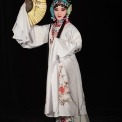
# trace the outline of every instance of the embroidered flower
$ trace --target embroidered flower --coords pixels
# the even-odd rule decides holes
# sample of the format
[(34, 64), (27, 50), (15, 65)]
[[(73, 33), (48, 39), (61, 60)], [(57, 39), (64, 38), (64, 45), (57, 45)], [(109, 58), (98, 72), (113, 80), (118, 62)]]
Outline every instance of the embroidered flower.
[(58, 73), (59, 87), (59, 99), (60, 105), (64, 105), (67, 101), (68, 102), (72, 101), (70, 94), (70, 90), (69, 85), (67, 80), (68, 80), (64, 67), (61, 65), (59, 65), (58, 69)]
[(70, 116), (66, 117), (60, 117), (59, 120), (58, 118), (59, 122), (72, 122), (72, 117)]
[(59, 87), (59, 92), (62, 94), (64, 94), (65, 90), (66, 89), (62, 86)]
[(63, 116), (61, 119), (61, 122), (66, 122), (66, 120)]

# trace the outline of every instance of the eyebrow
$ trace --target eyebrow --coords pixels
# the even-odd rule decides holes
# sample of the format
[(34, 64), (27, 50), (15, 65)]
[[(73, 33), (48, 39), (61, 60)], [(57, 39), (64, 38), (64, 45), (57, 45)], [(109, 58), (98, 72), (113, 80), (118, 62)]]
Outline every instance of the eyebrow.
[(67, 9), (65, 8), (60, 8), (63, 9)]

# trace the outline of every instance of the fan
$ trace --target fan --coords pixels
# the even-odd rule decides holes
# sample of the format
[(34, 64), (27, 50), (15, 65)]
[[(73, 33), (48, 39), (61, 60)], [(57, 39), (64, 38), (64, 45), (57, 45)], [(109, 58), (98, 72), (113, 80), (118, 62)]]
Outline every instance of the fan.
[(33, 2), (33, 7), (31, 11), (27, 13), (29, 14), (28, 15), (29, 21), (32, 26), (36, 24), (42, 20), (46, 12), (47, 8), (46, 0), (32, 0)]

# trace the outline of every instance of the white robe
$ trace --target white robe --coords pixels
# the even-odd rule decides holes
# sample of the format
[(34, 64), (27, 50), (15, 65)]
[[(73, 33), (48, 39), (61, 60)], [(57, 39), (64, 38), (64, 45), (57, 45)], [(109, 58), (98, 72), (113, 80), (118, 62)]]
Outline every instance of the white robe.
[(49, 36), (49, 40), (52, 39), (51, 30), (49, 33), (49, 24), (47, 25), (40, 26), (36, 25), (34, 26), (30, 26), (26, 10), (25, 9), (25, 2), (21, 7), (16, 21), (14, 26), (12, 30), (14, 34), (13, 37), (23, 48), (34, 48), (40, 46), (45, 43), (49, 43), (49, 53), (47, 81), (46, 94), (45, 112), (46, 116), (50, 117), (69, 116), (73, 116), (74, 118), (73, 122), (89, 122), (89, 119), (87, 114), (85, 102), (85, 98), (82, 85), (81, 75), (78, 63), (76, 58), (75, 53), (81, 50), (82, 45), (82, 41), (81, 36), (79, 32), (75, 26), (70, 23), (68, 23), (65, 25), (61, 35), (60, 38), (54, 38), (52, 45), (48, 40), (48, 34)]

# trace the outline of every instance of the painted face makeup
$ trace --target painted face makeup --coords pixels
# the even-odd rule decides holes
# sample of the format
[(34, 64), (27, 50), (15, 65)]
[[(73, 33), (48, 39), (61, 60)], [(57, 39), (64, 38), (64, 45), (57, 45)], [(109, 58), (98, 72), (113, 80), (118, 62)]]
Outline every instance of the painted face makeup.
[(65, 17), (67, 12), (66, 8), (61, 6), (60, 4), (59, 6), (55, 7), (54, 10), (54, 14), (57, 20), (61, 20)]

